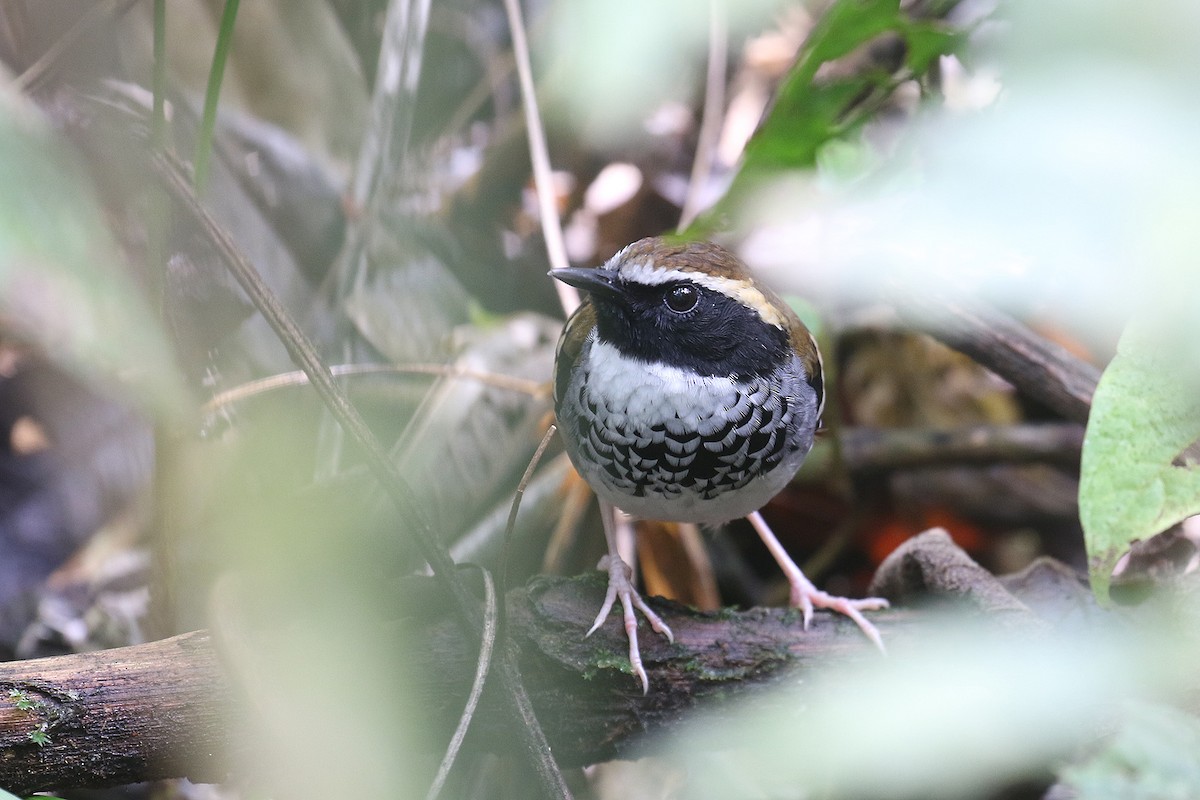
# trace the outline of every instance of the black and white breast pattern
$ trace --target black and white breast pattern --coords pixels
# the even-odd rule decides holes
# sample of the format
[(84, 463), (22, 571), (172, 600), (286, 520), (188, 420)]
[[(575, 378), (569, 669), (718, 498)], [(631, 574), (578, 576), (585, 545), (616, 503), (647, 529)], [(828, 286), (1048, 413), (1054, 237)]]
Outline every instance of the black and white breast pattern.
[(816, 409), (815, 393), (805, 381), (799, 362), (781, 375), (743, 380), (724, 376), (700, 376), (690, 372), (628, 358), (613, 347), (594, 340), (581, 352), (581, 367), (560, 396), (558, 412), (572, 460), (596, 493), (630, 513), (647, 518), (712, 523), (727, 521), (759, 509), (791, 479), (811, 446)]

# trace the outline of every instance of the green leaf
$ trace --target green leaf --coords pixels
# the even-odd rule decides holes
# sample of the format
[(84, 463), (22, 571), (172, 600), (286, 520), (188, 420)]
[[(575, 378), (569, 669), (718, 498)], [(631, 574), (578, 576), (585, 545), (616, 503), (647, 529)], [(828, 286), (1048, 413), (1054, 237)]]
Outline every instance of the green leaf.
[(939, 22), (921, 21), (911, 23), (905, 26), (905, 36), (907, 47), (905, 62), (909, 70), (915, 74), (920, 74), (929, 69), (940, 56), (958, 52), (967, 34), (963, 31), (950, 28)]
[[(730, 210), (737, 208), (747, 190), (786, 171), (814, 168), (825, 145), (845, 140), (871, 118), (872, 112), (906, 75), (919, 75), (928, 69), (939, 55), (955, 51), (960, 44), (963, 33), (938, 21), (915, 21), (902, 11), (897, 0), (836, 0), (813, 28), (788, 76), (780, 87), (770, 111), (746, 147), (743, 163), (726, 197), (688, 232), (689, 238), (701, 235), (720, 223)], [(865, 46), (887, 33), (899, 35), (905, 44), (903, 68), (894, 73), (886, 69), (855, 69), (851, 74), (816, 78), (822, 66)]]
[(907, 21), (895, 0), (837, 0), (810, 33), (791, 72), (779, 89), (773, 108), (747, 147), (742, 173), (748, 175), (777, 168), (804, 168), (813, 166), (819, 147), (837, 134), (839, 117), (854, 98), (886, 77), (876, 74), (852, 76), (820, 83), (815, 81), (818, 70), (824, 63), (839, 58), (884, 33), (903, 28)]
[(914, 73), (924, 72), (938, 55), (952, 51), (961, 34), (938, 23), (912, 21), (894, 0), (837, 0), (810, 33), (791, 72), (780, 88), (772, 110), (747, 147), (744, 170), (751, 172), (772, 168), (807, 168), (813, 166), (818, 149), (829, 140), (844, 133), (844, 115), (853, 102), (871, 89), (888, 90), (894, 76), (883, 71), (864, 71), (847, 76), (817, 81), (816, 76), (822, 65), (846, 55), (886, 33), (892, 32), (902, 37), (906, 47), (905, 64)]
[(49, 357), (82, 376), (110, 386), (121, 385), (142, 407), (164, 413), (179, 406), (183, 393), (164, 335), (144, 298), (122, 268), (116, 245), (104, 221), (103, 213), (86, 179), (88, 172), (72, 150), (64, 147), (31, 106), (8, 86), (0, 85), (0, 312), (7, 330), (39, 345)]
[(1140, 317), (1131, 322), (1121, 338), (1117, 354), (1099, 380), (1082, 448), (1079, 506), (1088, 554), (1090, 581), (1099, 600), (1106, 601), (1113, 567), (1133, 541), (1148, 538), (1200, 511), (1200, 466), (1187, 454), (1200, 435), (1200, 360), (1197, 356), (1195, 323), (1189, 328), (1180, 316), (1168, 315), (1163, 318)]

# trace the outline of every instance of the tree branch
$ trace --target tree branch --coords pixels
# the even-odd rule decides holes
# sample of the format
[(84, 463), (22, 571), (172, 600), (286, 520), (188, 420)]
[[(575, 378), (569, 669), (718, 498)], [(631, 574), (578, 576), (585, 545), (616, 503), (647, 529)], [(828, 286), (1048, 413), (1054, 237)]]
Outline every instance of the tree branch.
[(947, 429), (885, 429), (858, 427), (844, 428), (841, 432), (841, 449), (847, 466), (852, 470), (865, 472), (928, 466), (943, 466), (953, 464), (975, 464), (1049, 462), (1078, 467), (1084, 431), (1081, 424), (1069, 422), (1002, 425), (978, 425)]
[[(603, 596), (602, 580), (592, 575), (574, 579), (541, 578), (507, 595), (507, 632), (520, 651), (522, 675), (556, 758), (562, 766), (586, 764), (639, 752), (645, 735), (669, 729), (686, 709), (732, 706), (763, 687), (813, 665), (880, 657), (851, 621), (819, 611), (809, 632), (803, 631), (796, 611), (772, 608), (704, 614), (662, 599), (652, 601), (677, 634), (674, 645), (646, 631), (642, 651), (653, 687), (647, 697), (629, 672), (623, 631), (612, 621), (590, 638), (583, 637)], [(211, 782), (227, 778), (223, 754), (248, 746), (252, 703), (230, 701), (240, 696), (209, 632), (197, 631), (158, 642), (94, 653), (0, 664), (0, 787), (19, 792), (83, 786), (101, 786), (172, 777)], [(441, 618), (406, 627), (404, 651), (413, 661), (398, 672), (415, 677), (409, 696), (434, 699), (428, 746), (439, 752), (451, 734), (475, 665), (475, 643), (466, 641), (443, 593), (428, 579), (415, 579), (404, 588), (401, 608), (447, 608)], [(473, 747), (516, 747), (511, 713), (490, 684), (466, 742)], [(874, 617), (886, 639), (908, 636), (915, 617), (895, 610)], [(41, 748), (28, 737), (44, 723), (49, 741)]]
[[(629, 670), (624, 634), (614, 620), (588, 639), (583, 636), (604, 593), (603, 577), (596, 573), (573, 579), (538, 578), (506, 595), (508, 648), (519, 649), (521, 673), (559, 765), (572, 766), (645, 753), (649, 737), (674, 729), (684, 711), (735, 708), (758, 692), (813, 668), (881, 657), (847, 618), (818, 611), (810, 630), (802, 631), (798, 611), (778, 609), (701, 613), (657, 597), (650, 601), (675, 631), (675, 644), (647, 634), (641, 650), (653, 689), (645, 696)], [(59, 787), (100, 786), (175, 776), (215, 782), (227, 778), (224, 754), (244, 750), (269, 737), (253, 737), (253, 709), (260, 708), (225, 670), (214, 637), (201, 630), (156, 643), (92, 653), (0, 665), (0, 787), (23, 793)], [(911, 538), (880, 566), (870, 592), (905, 601), (936, 595), (977, 611), (981, 623), (1044, 633), (1058, 620), (1096, 617), (1097, 624), (1112, 624), (1111, 612), (1099, 610), (1081, 575), (1044, 558), (1020, 574), (998, 580), (977, 565), (939, 528)], [(396, 710), (427, 719), (426, 746), (439, 753), (455, 727), (476, 661), (476, 642), (466, 639), (442, 585), (430, 578), (410, 578), (401, 584), (395, 609), (444, 609), (436, 619), (402, 620), (403, 652), (410, 663), (397, 665), (397, 673), (412, 677), (406, 696), (428, 702), (420, 708)], [(476, 749), (521, 748), (502, 687), (489, 684), (465, 744)], [(899, 652), (920, 633), (925, 618), (917, 612), (894, 610), (871, 615), (886, 639)], [(28, 735), (43, 727), (50, 741), (40, 748)]]
[(1075, 356), (1062, 347), (1042, 337), (1015, 319), (995, 309), (943, 297), (913, 296), (897, 306), (899, 312), (913, 327), (927, 332), (947, 345), (963, 353), (1007, 380), (1023, 393), (1072, 421), (1086, 423), (1100, 372), (1096, 367)]
[[(210, 634), (200, 631), (153, 643), (98, 652), (0, 664), (0, 786), (19, 793), (69, 786), (104, 786), (181, 776), (210, 783), (227, 778), (223, 755), (229, 750), (231, 735), (225, 710), (234, 690), (220, 664)], [(39, 746), (32, 736), (40, 730), (46, 744)]]

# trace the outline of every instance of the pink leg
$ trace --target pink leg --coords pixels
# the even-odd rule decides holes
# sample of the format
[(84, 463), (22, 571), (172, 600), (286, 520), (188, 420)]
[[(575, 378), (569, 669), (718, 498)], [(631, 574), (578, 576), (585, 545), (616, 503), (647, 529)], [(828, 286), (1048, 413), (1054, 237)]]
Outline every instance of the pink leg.
[(861, 612), (884, 609), (889, 606), (888, 600), (881, 598), (850, 599), (834, 596), (816, 588), (786, 552), (758, 511), (746, 516), (785, 574), (791, 587), (790, 600), (791, 606), (801, 608), (804, 628), (808, 629), (815, 607), (824, 608), (841, 613), (853, 620), (880, 651), (886, 653), (880, 632)]
[(668, 641), (674, 642), (672, 632), (656, 613), (650, 609), (633, 586), (631, 569), (620, 556), (617, 549), (612, 506), (601, 500), (601, 513), (609, 553), (601, 559), (597, 568), (608, 571), (609, 579), (605, 600), (592, 626), (585, 636), (590, 636), (607, 618), (617, 598), (621, 599), (624, 626), (629, 642), (629, 657), (632, 669), (642, 684), (644, 694), (648, 693), (649, 681), (643, 665), (638, 644), (635, 609), (640, 610), (655, 631), (667, 637)]

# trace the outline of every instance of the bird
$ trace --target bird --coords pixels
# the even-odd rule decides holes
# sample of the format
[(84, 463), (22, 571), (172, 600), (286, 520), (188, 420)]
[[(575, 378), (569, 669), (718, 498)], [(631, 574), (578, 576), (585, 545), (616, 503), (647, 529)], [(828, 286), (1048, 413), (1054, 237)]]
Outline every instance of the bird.
[(792, 480), (812, 446), (825, 401), (823, 362), (814, 337), (788, 305), (755, 277), (737, 256), (718, 244), (651, 237), (627, 245), (599, 267), (561, 267), (549, 275), (582, 291), (582, 302), (565, 324), (555, 352), (554, 410), (569, 459), (600, 500), (608, 552), (597, 567), (609, 573), (605, 600), (587, 636), (602, 626), (618, 599), (621, 603), (632, 669), (646, 694), (650, 687), (638, 647), (636, 608), (658, 634), (673, 642), (673, 632), (635, 590), (631, 568), (617, 552), (613, 507), (644, 519), (717, 525), (745, 516), (780, 566), (790, 585), (790, 604), (800, 609), (807, 630), (816, 606), (848, 615), (881, 650), (885, 649), (879, 631), (861, 612), (887, 608), (885, 598), (840, 598), (818, 589), (791, 558), (763, 518), (759, 510)]

